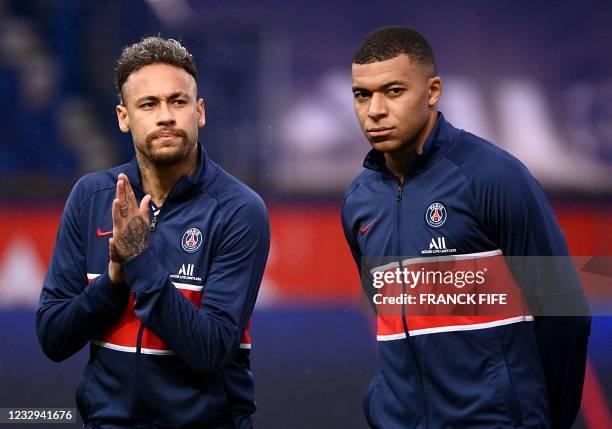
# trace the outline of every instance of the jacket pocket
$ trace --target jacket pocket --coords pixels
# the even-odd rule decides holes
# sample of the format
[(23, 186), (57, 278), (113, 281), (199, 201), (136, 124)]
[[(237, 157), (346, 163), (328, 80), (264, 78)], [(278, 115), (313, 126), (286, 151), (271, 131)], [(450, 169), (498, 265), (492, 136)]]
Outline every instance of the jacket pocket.
[(77, 406), (81, 415), (81, 417), (84, 423), (84, 427), (88, 427), (89, 421), (89, 414), (90, 404), (87, 398), (86, 391), (89, 381), (88, 368), (86, 368), (80, 380), (75, 393)]
[(506, 359), (501, 345), (499, 341), (497, 341), (497, 355), (496, 369), (501, 395), (510, 417), (516, 424), (521, 425), (522, 423), (522, 418), (520, 405), (512, 380)]
[(372, 418), (370, 411), (371, 401), (372, 403), (373, 396), (378, 388), (379, 387), (378, 383), (378, 379), (379, 375), (377, 373), (373, 378), (368, 387), (364, 396), (363, 400), (363, 404), (362, 404), (365, 417), (369, 427), (373, 429), (378, 429), (378, 427), (373, 423)]

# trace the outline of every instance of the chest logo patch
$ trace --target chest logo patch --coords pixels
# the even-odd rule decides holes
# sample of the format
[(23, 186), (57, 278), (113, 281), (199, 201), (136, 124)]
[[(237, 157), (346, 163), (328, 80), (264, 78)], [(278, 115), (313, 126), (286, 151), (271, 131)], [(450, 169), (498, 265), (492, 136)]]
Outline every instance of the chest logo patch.
[(203, 241), (203, 237), (201, 231), (197, 228), (193, 227), (188, 229), (183, 235), (181, 241), (181, 245), (183, 250), (188, 253), (192, 253), (196, 252), (200, 248)]
[(433, 228), (437, 228), (443, 225), (447, 218), (447, 210), (443, 203), (435, 202), (430, 204), (426, 211), (425, 218), (426, 222), (429, 226)]

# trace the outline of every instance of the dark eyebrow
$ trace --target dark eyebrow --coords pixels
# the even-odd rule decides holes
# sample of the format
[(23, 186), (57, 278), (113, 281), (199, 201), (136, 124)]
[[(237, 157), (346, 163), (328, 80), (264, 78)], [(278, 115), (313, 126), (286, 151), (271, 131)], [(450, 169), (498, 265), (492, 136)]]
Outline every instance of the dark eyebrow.
[[(159, 100), (159, 98), (155, 96), (149, 95), (150, 96), (145, 96), (140, 98), (137, 100), (137, 104), (140, 104), (146, 101), (151, 101), (155, 102)], [(172, 100), (182, 97), (190, 97), (185, 93), (181, 91), (180, 91), (170, 94), (167, 98), (167, 99)]]
[(168, 96), (167, 98), (170, 99), (174, 99), (182, 97), (189, 97), (189, 95), (183, 92), (179, 91), (174, 93), (173, 93)]
[(387, 88), (394, 85), (405, 85), (405, 83), (403, 81), (399, 80), (395, 80), (388, 82), (381, 86), (381, 88)]
[(136, 103), (139, 104), (140, 104), (146, 101), (157, 101), (158, 99), (157, 97), (153, 96), (145, 96), (136, 100)]
[[(386, 89), (394, 85), (406, 85), (403, 81), (399, 80), (393, 80), (384, 84), (379, 88), (382, 89)], [(371, 90), (366, 88), (364, 88), (357, 86), (353, 86), (352, 89), (353, 92), (360, 91), (364, 91), (371, 92)]]

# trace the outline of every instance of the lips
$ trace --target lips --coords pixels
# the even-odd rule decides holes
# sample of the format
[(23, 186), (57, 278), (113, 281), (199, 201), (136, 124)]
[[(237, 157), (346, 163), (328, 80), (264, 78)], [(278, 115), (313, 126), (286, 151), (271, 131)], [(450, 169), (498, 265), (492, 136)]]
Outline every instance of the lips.
[(367, 129), (367, 133), (372, 137), (381, 137), (389, 135), (393, 130), (395, 128), (391, 127), (375, 127), (373, 128)]
[(178, 134), (170, 132), (161, 132), (163, 133), (159, 133), (157, 137), (160, 138), (166, 138), (177, 137), (178, 135)]
[(186, 132), (180, 129), (162, 129), (152, 132), (146, 137), (146, 141), (149, 145), (154, 139), (172, 139), (178, 137), (185, 139), (187, 138)]

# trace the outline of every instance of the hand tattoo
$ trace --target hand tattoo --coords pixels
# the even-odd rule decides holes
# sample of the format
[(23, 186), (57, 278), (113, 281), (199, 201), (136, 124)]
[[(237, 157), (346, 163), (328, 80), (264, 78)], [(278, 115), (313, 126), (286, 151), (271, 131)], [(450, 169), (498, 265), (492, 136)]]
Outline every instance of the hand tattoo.
[(149, 227), (148, 223), (149, 219), (149, 204), (151, 199), (150, 195), (146, 195), (138, 205), (128, 178), (124, 173), (119, 174), (116, 189), (116, 197), (112, 204), (113, 236), (114, 248), (116, 252), (116, 259), (123, 263), (133, 258), (145, 250), (148, 244)]
[(136, 216), (131, 219), (123, 232), (115, 239), (115, 243), (118, 255), (122, 262), (126, 262), (139, 254), (145, 250), (148, 244), (149, 227), (145, 221), (141, 216)]

